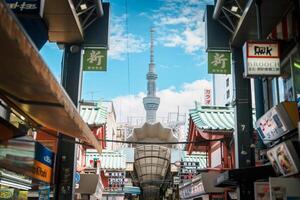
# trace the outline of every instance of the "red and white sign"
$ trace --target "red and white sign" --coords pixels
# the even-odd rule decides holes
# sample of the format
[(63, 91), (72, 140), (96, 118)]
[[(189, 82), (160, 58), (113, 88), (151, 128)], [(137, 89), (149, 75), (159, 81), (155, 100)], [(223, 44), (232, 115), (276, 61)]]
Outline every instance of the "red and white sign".
[(279, 46), (278, 42), (246, 42), (243, 48), (244, 59), (245, 75), (246, 77), (257, 76), (279, 76), (280, 74), (280, 55)]
[(204, 105), (211, 105), (211, 89), (204, 89)]

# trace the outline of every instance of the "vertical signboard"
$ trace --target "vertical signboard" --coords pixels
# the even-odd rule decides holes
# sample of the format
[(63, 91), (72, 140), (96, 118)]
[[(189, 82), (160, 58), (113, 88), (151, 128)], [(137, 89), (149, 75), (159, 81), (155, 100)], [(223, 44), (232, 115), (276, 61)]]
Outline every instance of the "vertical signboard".
[(244, 67), (244, 75), (245, 77), (262, 76), (279, 76), (281, 71), (280, 70), (280, 61), (279, 46), (278, 42), (246, 42), (243, 47)]
[(105, 49), (86, 49), (84, 50), (83, 59), (83, 71), (106, 71), (107, 67), (107, 50)]
[(43, 181), (47, 183), (51, 183), (52, 175), (53, 162), (54, 158), (54, 153), (52, 152), (47, 148), (40, 144), (41, 143), (36, 142), (35, 147), (35, 154), (33, 177), (39, 180)]
[(230, 52), (222, 51), (209, 51), (208, 54), (208, 73), (211, 74), (230, 74), (231, 72), (231, 54)]
[(211, 105), (211, 89), (204, 89), (204, 105)]

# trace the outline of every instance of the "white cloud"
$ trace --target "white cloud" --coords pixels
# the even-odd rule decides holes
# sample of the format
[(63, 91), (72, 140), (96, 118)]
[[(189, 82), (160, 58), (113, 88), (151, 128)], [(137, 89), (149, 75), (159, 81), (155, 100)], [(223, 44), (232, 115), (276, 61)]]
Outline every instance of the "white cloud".
[[(126, 26), (125, 18), (126, 20), (126, 15), (120, 16), (122, 17), (113, 16), (111, 20), (110, 31), (110, 48), (108, 52), (110, 58), (113, 59), (120, 60), (124, 60), (127, 52), (128, 50), (128, 53), (139, 53), (145, 51), (147, 46), (144, 40), (140, 37), (136, 35), (130, 33), (126, 33)], [(127, 50), (127, 43), (128, 41), (128, 46), (129, 48)]]
[(187, 54), (193, 54), (203, 48), (205, 43), (204, 34), (205, 33), (204, 28), (205, 28), (203, 20), (204, 8), (205, 4), (211, 3), (210, 0), (206, 1), (200, 0), (165, 0), (163, 6), (154, 12), (153, 17), (154, 24), (157, 29), (158, 35), (158, 39), (164, 46), (171, 47), (180, 47), (184, 49)]
[[(198, 80), (191, 83), (187, 83), (183, 84), (179, 91), (175, 89), (177, 88), (172, 87), (158, 91), (156, 96), (160, 97), (160, 104), (156, 118), (167, 117), (168, 113), (173, 112), (177, 112), (178, 105), (181, 113), (187, 113), (189, 109), (194, 108), (194, 101), (203, 101), (204, 89), (211, 89), (211, 82), (204, 80)], [(117, 121), (122, 122), (127, 122), (128, 119), (135, 119), (137, 120), (145, 117), (145, 113), (143, 105), (143, 98), (147, 95), (144, 93), (140, 93), (136, 95), (121, 96), (113, 99), (117, 115)]]

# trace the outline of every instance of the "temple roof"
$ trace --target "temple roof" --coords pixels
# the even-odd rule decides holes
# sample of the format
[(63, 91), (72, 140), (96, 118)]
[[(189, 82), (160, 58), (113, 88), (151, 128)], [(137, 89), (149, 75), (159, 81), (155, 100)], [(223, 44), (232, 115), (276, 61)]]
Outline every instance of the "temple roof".
[[(233, 131), (234, 127), (234, 109), (231, 107), (209, 106), (197, 106), (197, 108), (193, 109), (190, 110), (189, 115), (197, 127), (198, 128), (202, 130)], [(253, 111), (253, 127), (256, 120), (256, 118), (255, 114)]]

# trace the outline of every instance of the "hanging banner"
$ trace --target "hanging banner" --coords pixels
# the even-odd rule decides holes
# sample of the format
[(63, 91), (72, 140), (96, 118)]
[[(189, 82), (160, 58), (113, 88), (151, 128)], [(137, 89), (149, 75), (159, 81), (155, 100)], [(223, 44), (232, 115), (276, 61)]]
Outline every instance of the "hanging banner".
[(231, 54), (230, 52), (218, 51), (209, 51), (208, 54), (208, 73), (211, 74), (230, 74), (231, 72)]
[(278, 42), (246, 42), (243, 47), (244, 67), (245, 70), (244, 77), (263, 76), (279, 76), (281, 71), (280, 70), (280, 61), (279, 46)]
[(105, 49), (86, 49), (84, 50), (83, 59), (83, 71), (106, 71), (107, 69), (107, 50)]

